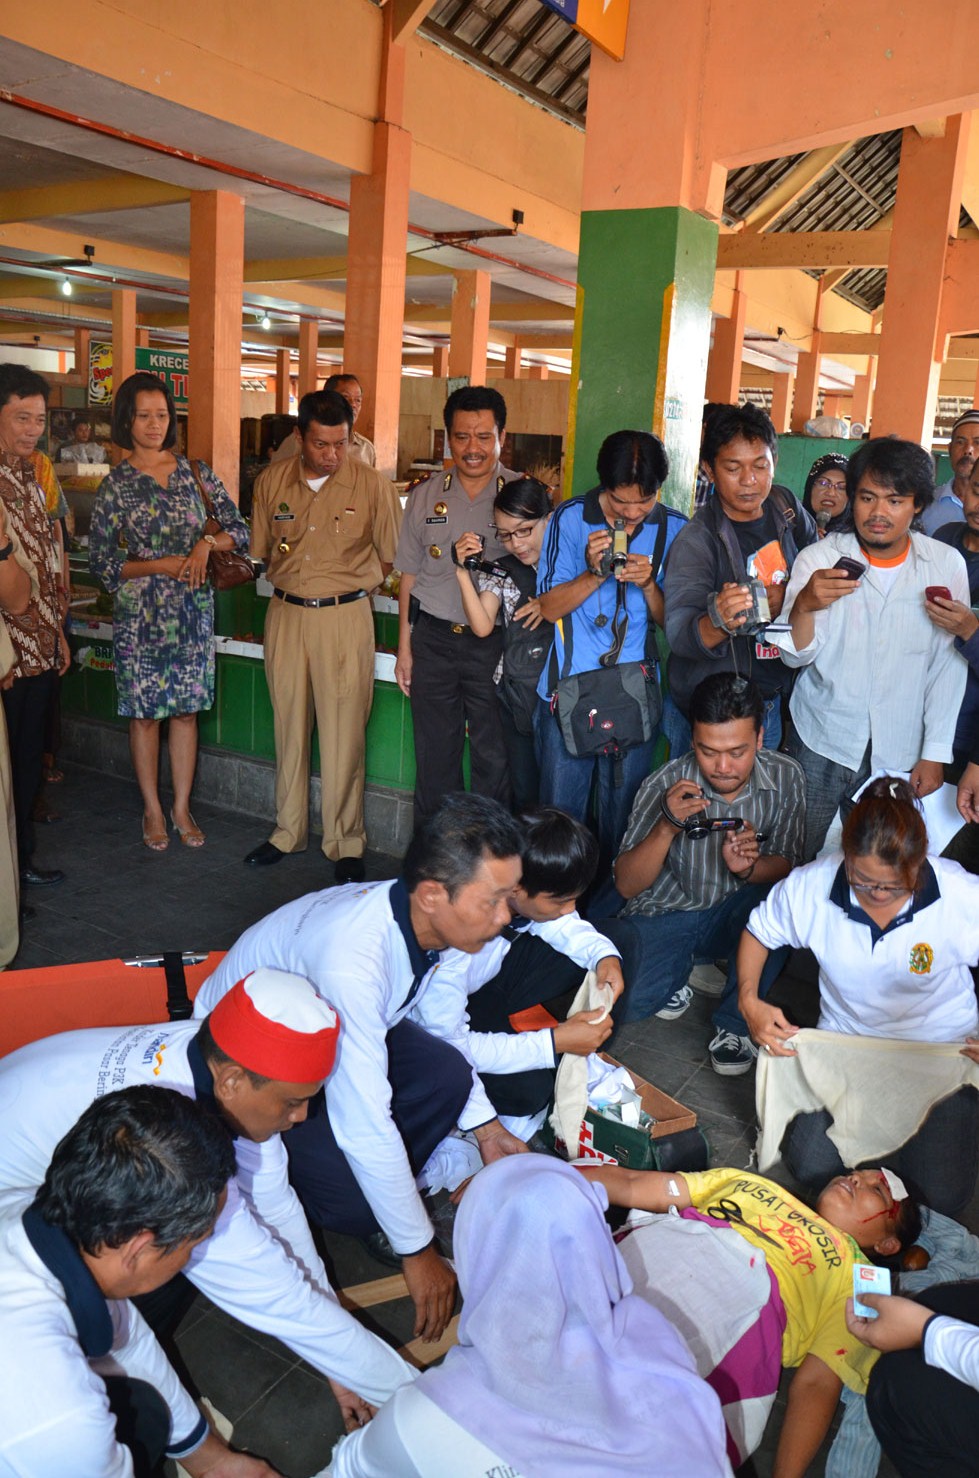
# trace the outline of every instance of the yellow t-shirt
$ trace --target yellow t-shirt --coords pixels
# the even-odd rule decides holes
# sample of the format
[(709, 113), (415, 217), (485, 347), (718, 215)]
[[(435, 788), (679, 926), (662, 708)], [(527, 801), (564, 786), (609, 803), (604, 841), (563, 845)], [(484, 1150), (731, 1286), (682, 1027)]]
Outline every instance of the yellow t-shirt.
[[(845, 1302), (852, 1293), (852, 1270), (855, 1263), (867, 1261), (856, 1243), (846, 1234), (814, 1217), (810, 1209), (772, 1181), (751, 1173), (726, 1168), (684, 1175), (694, 1209), (728, 1220), (735, 1229), (761, 1251), (777, 1281), (787, 1317), (782, 1346), (783, 1366), (797, 1368), (809, 1353), (818, 1357), (852, 1390), (863, 1395), (877, 1354), (850, 1335), (845, 1324)], [(738, 1211), (743, 1221), (726, 1211), (722, 1203)]]

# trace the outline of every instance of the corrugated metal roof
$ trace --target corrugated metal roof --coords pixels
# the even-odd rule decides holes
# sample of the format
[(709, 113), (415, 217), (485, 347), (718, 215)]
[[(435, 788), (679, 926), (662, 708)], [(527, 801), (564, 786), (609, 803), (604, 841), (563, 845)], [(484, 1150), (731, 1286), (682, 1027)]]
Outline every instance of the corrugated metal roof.
[(540, 0), (438, 0), (419, 28), (421, 33), (485, 70), (524, 95), (577, 126), (583, 126), (587, 98), (590, 42)]

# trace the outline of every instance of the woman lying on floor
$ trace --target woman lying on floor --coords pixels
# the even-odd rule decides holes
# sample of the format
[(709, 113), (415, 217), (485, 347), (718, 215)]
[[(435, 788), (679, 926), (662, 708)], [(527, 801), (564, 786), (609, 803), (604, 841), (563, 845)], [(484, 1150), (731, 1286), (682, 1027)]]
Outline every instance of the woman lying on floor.
[(863, 1394), (877, 1354), (847, 1330), (846, 1303), (853, 1290), (853, 1265), (892, 1258), (916, 1241), (922, 1223), (917, 1205), (897, 1177), (887, 1170), (852, 1171), (831, 1181), (817, 1199), (815, 1212), (770, 1180), (735, 1168), (683, 1174), (631, 1171), (612, 1166), (581, 1167), (582, 1176), (605, 1187), (611, 1204), (664, 1215), (632, 1216), (616, 1240), (637, 1294), (658, 1307), (685, 1337), (702, 1376), (718, 1391), (729, 1431), (729, 1457), (736, 1467), (759, 1445), (777, 1391), (782, 1367), (795, 1368), (774, 1468), (777, 1478), (803, 1478), (827, 1433), (844, 1385)]
[(723, 1418), (717, 1396), (697, 1374), (691, 1356), (676, 1331), (656, 1309), (633, 1295), (631, 1282), (605, 1222), (606, 1194), (558, 1159), (529, 1153), (504, 1159), (480, 1171), (463, 1197), (454, 1230), (455, 1264), (464, 1299), (458, 1342), (441, 1365), (398, 1393), (367, 1426), (340, 1441), (328, 1473), (335, 1478), (593, 1478), (631, 1474), (664, 1478), (729, 1478)]

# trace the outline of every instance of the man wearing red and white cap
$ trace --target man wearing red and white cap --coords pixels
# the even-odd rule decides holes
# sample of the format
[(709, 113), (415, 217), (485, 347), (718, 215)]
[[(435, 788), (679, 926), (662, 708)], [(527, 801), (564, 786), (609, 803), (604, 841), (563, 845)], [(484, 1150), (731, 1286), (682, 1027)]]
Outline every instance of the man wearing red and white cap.
[(337, 1014), (303, 977), (261, 967), (233, 985), (206, 1020), (75, 1031), (39, 1040), (0, 1060), (0, 1189), (40, 1185), (56, 1144), (93, 1100), (115, 1089), (142, 1082), (173, 1088), (214, 1108), (234, 1135), (238, 1170), (212, 1237), (196, 1249), (185, 1271), (189, 1282), (244, 1324), (275, 1336), (330, 1379), (349, 1430), (370, 1417), (367, 1403), (378, 1405), (414, 1375), (396, 1352), (361, 1325), (338, 1304), (297, 1199), (288, 1182), (282, 1134), (306, 1117), (308, 1105), (333, 1068), (341, 1026)]

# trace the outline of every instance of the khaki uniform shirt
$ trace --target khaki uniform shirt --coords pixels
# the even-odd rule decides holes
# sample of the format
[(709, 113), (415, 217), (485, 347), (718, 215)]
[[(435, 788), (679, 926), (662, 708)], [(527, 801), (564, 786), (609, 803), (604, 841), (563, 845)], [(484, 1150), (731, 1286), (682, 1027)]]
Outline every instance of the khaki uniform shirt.
[(376, 451), (372, 442), (355, 431), (353, 431), (348, 449), (348, 456), (360, 461), (371, 468), (376, 468)]
[(496, 537), (493, 526), (493, 504), (499, 488), (524, 474), (505, 469), (498, 462), (485, 486), (474, 499), (470, 499), (459, 482), (457, 469), (432, 474), (410, 489), (395, 560), (397, 570), (416, 576), (412, 592), (427, 614), (453, 623), (467, 624), (452, 556), (452, 546), (467, 532), (475, 532), (485, 537), (484, 562), (494, 562), (508, 552)]
[(382, 563), (393, 563), (401, 520), (400, 502), (392, 482), (348, 456), (316, 492), (307, 483), (300, 454), (261, 471), (254, 488), (250, 550), (253, 556), (266, 562), (269, 579), (278, 590), (305, 598), (318, 598), (377, 588), (383, 578)]

